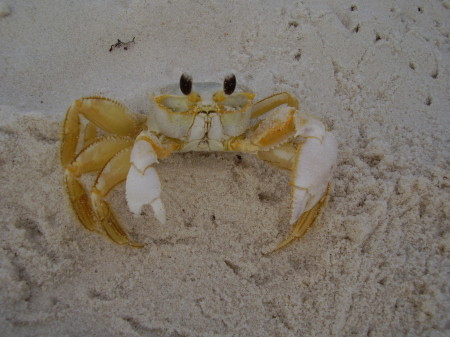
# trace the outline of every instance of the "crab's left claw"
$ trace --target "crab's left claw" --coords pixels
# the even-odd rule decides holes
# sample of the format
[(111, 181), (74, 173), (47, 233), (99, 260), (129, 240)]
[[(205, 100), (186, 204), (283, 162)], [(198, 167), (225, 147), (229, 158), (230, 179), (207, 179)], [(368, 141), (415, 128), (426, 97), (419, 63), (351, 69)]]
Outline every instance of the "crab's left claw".
[(140, 213), (143, 206), (149, 204), (152, 206), (155, 216), (160, 222), (164, 224), (166, 220), (166, 215), (164, 207), (160, 197), (161, 191), (161, 185), (157, 174), (155, 170), (151, 165), (158, 162), (156, 152), (154, 148), (158, 140), (149, 133), (144, 131), (138, 137), (133, 148), (130, 159), (131, 165), (126, 182), (126, 198), (130, 211), (137, 215)]
[(280, 243), (275, 250), (279, 250), (289, 244), (294, 240), (303, 236), (307, 229), (313, 224), (321, 209), (325, 205), (328, 193), (328, 188), (337, 159), (337, 144), (335, 139), (330, 132), (324, 132), (321, 137), (307, 137), (305, 141), (298, 150), (293, 169), (291, 182), (292, 188), (291, 194), (292, 200), (290, 224), (293, 226), (290, 234), (287, 239)]
[(326, 132), (322, 140), (315, 138), (308, 138), (300, 148), (297, 156), (292, 179), (292, 209), (290, 223), (294, 224), (302, 213), (309, 210), (321, 200), (326, 192), (337, 158), (337, 148), (336, 141), (331, 133)]
[[(290, 222), (292, 229), (287, 239), (280, 243), (274, 251), (283, 248), (296, 239), (301, 237), (315, 221), (327, 198), (328, 188), (337, 159), (337, 142), (331, 133), (327, 131), (325, 125), (312, 115), (299, 111), (296, 107), (284, 106), (276, 109), (264, 120), (258, 126), (251, 136), (250, 143), (262, 149), (257, 153), (258, 157), (282, 169), (287, 169), (291, 171), (291, 213)], [(271, 99), (257, 103), (260, 109), (272, 108)], [(238, 140), (237, 145), (246, 150), (245, 146), (250, 148), (248, 144), (241, 145)], [(279, 98), (280, 94), (272, 99)]]

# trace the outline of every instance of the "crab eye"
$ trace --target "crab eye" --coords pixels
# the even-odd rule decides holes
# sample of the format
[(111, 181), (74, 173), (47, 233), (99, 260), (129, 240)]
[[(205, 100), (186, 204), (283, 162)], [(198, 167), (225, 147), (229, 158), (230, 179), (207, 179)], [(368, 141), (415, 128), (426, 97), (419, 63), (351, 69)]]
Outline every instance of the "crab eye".
[(192, 87), (192, 77), (189, 75), (185, 73), (184, 72), (181, 76), (180, 81), (180, 89), (184, 95), (188, 95), (191, 93)]
[(231, 74), (226, 77), (225, 76), (223, 87), (224, 93), (227, 95), (231, 95), (234, 91), (236, 87), (236, 78), (234, 74)]

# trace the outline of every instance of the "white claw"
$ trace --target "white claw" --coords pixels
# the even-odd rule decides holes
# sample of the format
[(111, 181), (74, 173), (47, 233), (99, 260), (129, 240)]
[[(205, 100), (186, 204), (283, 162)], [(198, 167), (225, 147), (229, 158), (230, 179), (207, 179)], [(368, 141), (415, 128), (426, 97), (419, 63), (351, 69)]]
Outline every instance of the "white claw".
[(306, 190), (301, 189), (297, 188), (294, 185), (293, 189), (294, 188), (292, 196), (292, 207), (290, 223), (291, 224), (295, 223), (300, 216), (305, 210), (308, 199), (308, 194)]
[(144, 172), (146, 168), (153, 164), (158, 162), (157, 160), (157, 156), (150, 143), (144, 140), (139, 140), (134, 144), (131, 155), (130, 159), (132, 163), (140, 172)]
[(294, 177), (293, 186), (291, 225), (295, 222), (303, 212), (310, 210), (323, 197), (326, 192), (328, 184), (331, 179), (332, 175), (337, 159), (337, 146), (336, 141), (331, 133), (326, 132), (323, 138), (322, 142), (316, 138), (307, 138), (298, 155), (296, 173)]
[(131, 155), (131, 165), (126, 182), (126, 198), (130, 211), (136, 215), (140, 214), (142, 207), (148, 204), (152, 206), (155, 216), (160, 222), (164, 224), (166, 220), (166, 215), (164, 207), (160, 198), (161, 190), (160, 180), (154, 168), (150, 167), (153, 163), (157, 162), (157, 157), (150, 143), (145, 140), (138, 140), (134, 146)]
[(166, 222), (166, 215), (165, 211), (164, 206), (161, 199), (159, 198), (157, 199), (155, 199), (151, 204), (153, 210), (156, 218), (161, 222), (159, 223), (165, 224)]
[(296, 136), (300, 135), (303, 137), (315, 137), (321, 139), (326, 132), (325, 125), (319, 120), (304, 112), (300, 112), (295, 114)]
[(155, 216), (163, 223), (165, 222), (165, 213), (161, 198), (160, 200), (161, 188), (160, 181), (154, 168), (147, 168), (143, 175), (132, 165), (129, 171), (126, 182), (126, 196), (129, 209), (136, 215), (140, 214), (141, 210), (144, 205), (150, 204), (155, 212)]

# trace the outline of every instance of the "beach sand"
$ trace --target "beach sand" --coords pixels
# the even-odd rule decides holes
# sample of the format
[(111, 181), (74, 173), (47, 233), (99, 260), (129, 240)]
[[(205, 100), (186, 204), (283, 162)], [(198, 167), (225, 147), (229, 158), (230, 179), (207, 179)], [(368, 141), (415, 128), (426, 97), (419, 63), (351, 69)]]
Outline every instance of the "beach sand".
[[(0, 2), (0, 226), (0, 336), (449, 336), (450, 213), (449, 186), (449, 61), (450, 1), (391, 1), (218, 1), (66, 1), (46, 0), (35, 2), (6, 0)], [(168, 219), (165, 225), (158, 223), (149, 207), (137, 218), (127, 210), (123, 184), (108, 198), (133, 239), (148, 243), (142, 250), (120, 246), (82, 228), (69, 205), (62, 181), (64, 172), (59, 161), (60, 133), (67, 108), (75, 98), (97, 94), (120, 100), (133, 111), (144, 115), (148, 108), (148, 94), (168, 84), (176, 83), (183, 72), (191, 73), (195, 81), (221, 81), (227, 73), (234, 72), (239, 82), (253, 89), (259, 99), (280, 91), (289, 91), (301, 100), (302, 109), (321, 118), (339, 141), (339, 156), (329, 200), (319, 219), (303, 238), (278, 253), (265, 255), (289, 234), (289, 177), (249, 154), (189, 153), (174, 155), (157, 165)], [(134, 39), (134, 45), (109, 49), (119, 39), (124, 42)]]

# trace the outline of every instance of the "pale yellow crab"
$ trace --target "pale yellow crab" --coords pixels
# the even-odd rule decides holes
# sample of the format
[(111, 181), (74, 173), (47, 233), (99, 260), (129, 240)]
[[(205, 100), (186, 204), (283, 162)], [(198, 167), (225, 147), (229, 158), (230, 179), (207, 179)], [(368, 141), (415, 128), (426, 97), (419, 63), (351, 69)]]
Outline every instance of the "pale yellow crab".
[[(279, 93), (252, 104), (255, 94), (243, 87), (236, 85), (236, 76), (228, 75), (222, 83), (193, 83), (190, 76), (182, 74), (179, 85), (162, 88), (161, 95), (152, 98), (153, 105), (146, 120), (128, 112), (123, 105), (111, 99), (100, 97), (88, 97), (75, 100), (68, 110), (65, 121), (61, 149), (61, 161), (65, 171), (65, 182), (72, 206), (81, 223), (89, 230), (105, 234), (114, 242), (138, 247), (142, 244), (131, 241), (104, 198), (116, 184), (126, 180), (126, 197), (129, 209), (138, 216), (143, 205), (150, 204), (157, 219), (164, 224), (166, 219), (165, 211), (161, 198), (161, 185), (153, 165), (175, 152), (198, 151), (224, 151), (253, 153), (263, 160), (280, 168), (291, 171), (291, 233), (275, 250), (284, 247), (295, 239), (301, 237), (314, 222), (327, 197), (328, 187), (337, 158), (337, 145), (333, 136), (317, 118), (299, 110), (298, 101), (288, 93)], [(84, 173), (98, 171), (93, 188), (88, 193), (79, 179)], [(80, 114), (89, 121), (81, 132)], [(83, 133), (83, 141), (78, 140)], [(266, 118), (258, 118), (264, 114)]]

